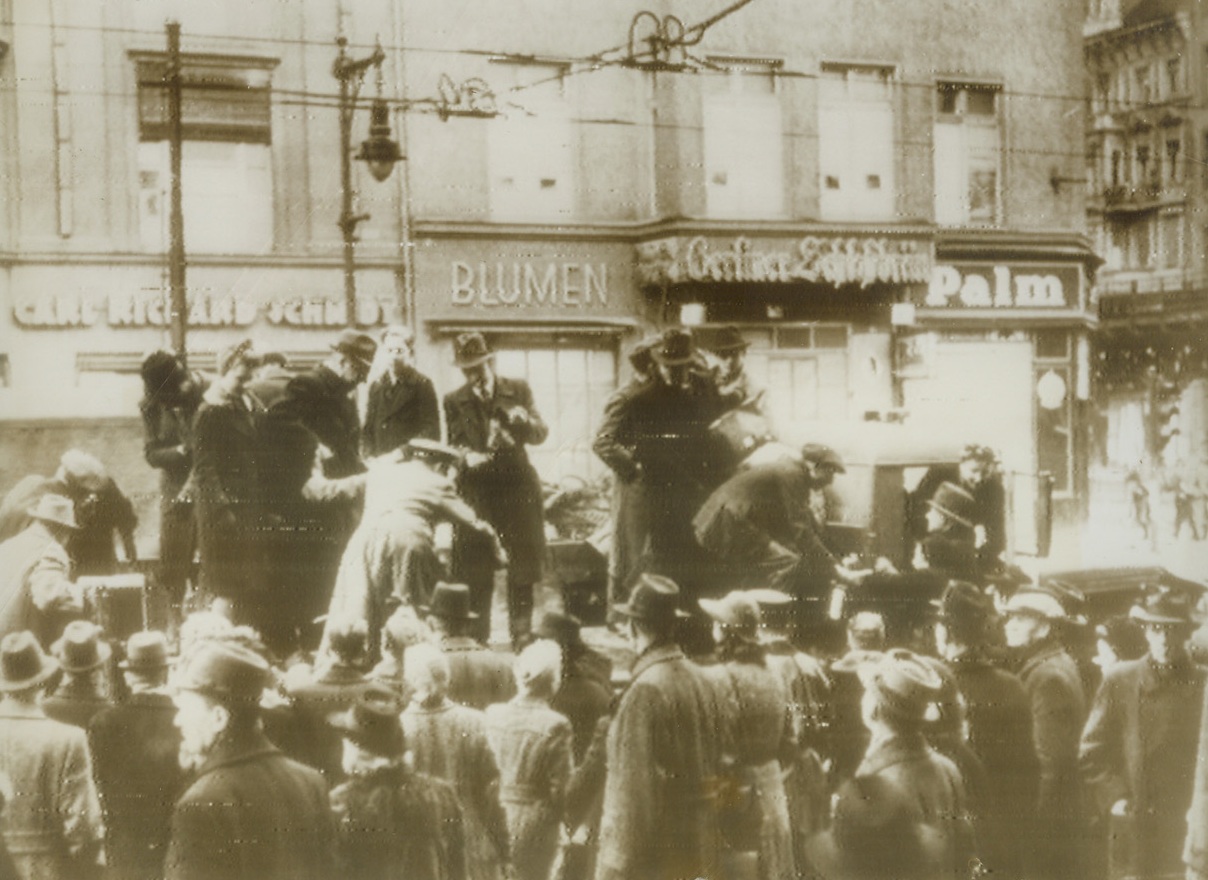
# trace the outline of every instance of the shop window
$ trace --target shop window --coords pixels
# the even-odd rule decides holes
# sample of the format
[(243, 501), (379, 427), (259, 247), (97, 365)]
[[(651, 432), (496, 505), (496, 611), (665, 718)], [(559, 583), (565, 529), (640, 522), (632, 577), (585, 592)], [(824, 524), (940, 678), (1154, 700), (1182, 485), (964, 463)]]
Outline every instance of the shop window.
[(893, 99), (893, 69), (888, 67), (824, 64), (819, 84), (819, 162), (824, 184), (821, 191), (820, 212), (823, 220), (890, 219), (894, 212), (894, 175), (895, 149)]
[[(257, 59), (243, 61), (190, 57), (182, 65), (182, 135), (181, 182), (185, 240), (189, 251), (207, 253), (268, 253), (273, 243), (273, 190), (271, 152), (271, 92), (270, 75), (273, 62)], [(167, 248), (170, 177), (168, 101), (165, 83), (166, 59), (157, 56), (137, 58), (139, 133), (138, 163), (140, 231), (143, 248), (155, 251)]]
[(711, 217), (731, 219), (781, 217), (786, 213), (782, 120), (776, 72), (779, 62), (710, 57), (710, 62), (720, 69), (701, 77), (704, 92), (703, 107), (703, 148), (707, 215)]
[(567, 90), (566, 65), (550, 63), (507, 63), (491, 65), (491, 84), (496, 93), (519, 107), (505, 108), (506, 114), (489, 122), (490, 209), (494, 220), (547, 221), (569, 218), (573, 213), (575, 204), (575, 141)]
[(993, 225), (998, 219), (1001, 155), (998, 101), (1000, 97), (1000, 87), (983, 84), (944, 83), (939, 84), (937, 92), (937, 116), (934, 133), (935, 208), (937, 222), (944, 225)]

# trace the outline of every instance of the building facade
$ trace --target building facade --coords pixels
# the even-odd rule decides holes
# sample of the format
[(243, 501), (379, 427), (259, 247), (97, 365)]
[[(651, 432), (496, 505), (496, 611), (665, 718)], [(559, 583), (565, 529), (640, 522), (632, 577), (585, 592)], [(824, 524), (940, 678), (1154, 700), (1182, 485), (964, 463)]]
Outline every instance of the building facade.
[(1103, 0), (1092, 5), (1085, 30), (1085, 52), (1090, 89), (1088, 229), (1104, 262), (1095, 281), (1100, 320), (1096, 340), (1097, 426), (1092, 452), (1092, 499), (1102, 499), (1102, 509), (1118, 508), (1125, 478), (1134, 473), (1150, 486), (1152, 501), (1179, 485), (1199, 495), (1208, 485), (1208, 347), (1204, 343), (1208, 310), (1208, 276), (1205, 269), (1208, 228), (1204, 221), (1208, 184), (1204, 163), (1208, 153), (1204, 109), (1208, 86), (1202, 61), (1206, 33), (1199, 3), (1168, 0)]
[[(631, 3), (357, 2), (340, 11), (315, 0), (280, 3), (115, 3), (87, 9), (64, 0), (8, 1), (3, 77), (8, 199), (0, 234), (5, 444), (57, 431), (55, 445), (102, 421), (119, 431), (138, 401), (135, 366), (143, 350), (166, 343), (164, 17), (180, 18), (184, 56), (184, 210), (191, 304), (189, 342), (196, 363), (242, 333), (304, 361), (318, 356), (345, 319), (340, 292), (338, 129), (331, 66), (341, 28), (357, 53), (383, 43), (381, 83), (371, 71), (362, 88), (363, 106), (381, 90), (406, 159), (382, 185), (358, 168), (357, 278), (361, 324), (413, 321), (420, 337), (420, 361), (444, 392), (459, 383), (450, 352), (455, 333), (479, 328), (496, 344), (501, 372), (527, 376), (553, 435), (533, 456), (547, 480), (600, 473), (588, 447), (605, 398), (621, 379), (627, 345), (665, 324), (739, 325), (783, 435), (799, 440), (837, 424), (901, 416), (952, 436), (995, 446), (1022, 487), (1043, 470), (1053, 474), (1058, 519), (1073, 527), (1084, 513), (1094, 256), (1084, 231), (1081, 4), (1035, 0), (1008, 5), (860, 0), (826, 4), (754, 3), (695, 30), (709, 12), (663, 2), (645, 11)], [(363, 137), (369, 113), (361, 109), (354, 139)]]

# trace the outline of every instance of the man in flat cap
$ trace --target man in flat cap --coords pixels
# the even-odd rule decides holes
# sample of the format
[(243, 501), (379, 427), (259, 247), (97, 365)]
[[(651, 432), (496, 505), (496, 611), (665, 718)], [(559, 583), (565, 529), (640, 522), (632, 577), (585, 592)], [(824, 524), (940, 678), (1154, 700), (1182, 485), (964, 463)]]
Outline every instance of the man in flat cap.
[(798, 458), (786, 457), (742, 469), (715, 490), (703, 504), (692, 522), (699, 548), (709, 554), (727, 587), (742, 581), (748, 585), (780, 588), (794, 597), (799, 627), (798, 637), (808, 641), (825, 617), (825, 608), (833, 581), (856, 583), (860, 576), (841, 563), (823, 541), (822, 530), (810, 504), (811, 492), (830, 486), (836, 475), (844, 472), (843, 462), (833, 449), (819, 444), (806, 444)]
[(1140, 604), (1131, 609), (1130, 616), (1142, 624), (1149, 651), (1140, 660), (1124, 661), (1108, 671), (1098, 691), (1081, 739), (1080, 765), (1099, 810), (1130, 831), (1134, 861), (1131, 870), (1138, 879), (1174, 875), (1181, 871), (1188, 809), (1191, 804), (1200, 729), (1200, 711), (1206, 671), (1188, 658), (1187, 642), (1197, 625), (1193, 617), (1195, 604), (1205, 589), (1201, 584), (1169, 577), (1150, 585)]
[(164, 880), (306, 880), (326, 880), (334, 875), (334, 829), (326, 782), (318, 772), (290, 760), (268, 741), (260, 727), (260, 698), (270, 679), (270, 669), (262, 657), (236, 641), (213, 639), (200, 643), (183, 661), (175, 680), (176, 723), (182, 734), (181, 761), (196, 772), (195, 780), (174, 806)]
[[(494, 352), (481, 333), (463, 333), (454, 342), (454, 362), (466, 378), (465, 384), (443, 398), (449, 444), (465, 452), (464, 464), (459, 475), (459, 490), (478, 516), (493, 526), (507, 555), (506, 583), (509, 635), (514, 648), (520, 648), (531, 638), (534, 584), (540, 580), (545, 549), (543, 496), (540, 480), (528, 457), (526, 446), (543, 444), (550, 431), (535, 406), (532, 390), (526, 381), (497, 375)], [(475, 634), (484, 644), (490, 637), (490, 612), (496, 560), (489, 537), (477, 530), (457, 528), (454, 533), (452, 576), (470, 587), (473, 609), (478, 615), (474, 628)]]
[(596, 878), (600, 880), (626, 880), (636, 877), (658, 880), (720, 876), (721, 838), (717, 807), (708, 796), (722, 768), (724, 732), (730, 723), (722, 708), (720, 684), (686, 657), (674, 641), (680, 602), (679, 589), (671, 579), (644, 573), (635, 585), (628, 603), (616, 609), (628, 619), (629, 638), (637, 657), (629, 687), (622, 696), (607, 738), (607, 768)]

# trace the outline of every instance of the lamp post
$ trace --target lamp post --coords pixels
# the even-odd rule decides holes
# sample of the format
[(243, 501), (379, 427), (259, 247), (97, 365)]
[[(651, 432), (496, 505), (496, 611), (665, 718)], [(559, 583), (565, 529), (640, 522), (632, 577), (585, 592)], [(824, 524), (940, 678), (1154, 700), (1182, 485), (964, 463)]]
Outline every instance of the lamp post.
[(338, 223), (343, 235), (343, 262), (346, 323), (355, 328), (357, 321), (355, 271), (355, 253), (356, 229), (359, 223), (370, 218), (368, 213), (354, 213), (353, 206), (351, 132), (358, 96), (367, 71), (372, 67), (378, 71), (379, 94), (372, 104), (370, 134), (355, 158), (366, 163), (374, 179), (381, 182), (389, 178), (395, 164), (402, 159), (398, 144), (391, 137), (388, 106), (380, 95), (381, 65), (385, 57), (380, 44), (370, 56), (359, 59), (350, 58), (346, 52), (347, 40), (341, 35), (337, 40), (338, 54), (333, 66), (333, 75), (339, 82), (339, 110), (341, 174), (341, 211)]

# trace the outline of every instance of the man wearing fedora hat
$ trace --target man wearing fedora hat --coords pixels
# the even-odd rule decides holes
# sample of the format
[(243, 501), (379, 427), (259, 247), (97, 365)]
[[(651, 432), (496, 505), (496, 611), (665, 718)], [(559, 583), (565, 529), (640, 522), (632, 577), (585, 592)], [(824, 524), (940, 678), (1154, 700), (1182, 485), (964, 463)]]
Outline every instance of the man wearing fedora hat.
[[(495, 371), (494, 353), (481, 333), (473, 332), (459, 335), (454, 342), (454, 362), (466, 378), (465, 384), (443, 398), (449, 444), (465, 452), (464, 464), (459, 475), (459, 491), (479, 516), (494, 527), (508, 557), (506, 580), (509, 635), (514, 648), (531, 638), (534, 584), (540, 580), (545, 549), (543, 496), (540, 480), (528, 457), (525, 446), (542, 444), (550, 433), (535, 405), (531, 388), (525, 380), (500, 377)], [(473, 610), (479, 615), (473, 629), (482, 642), (489, 641), (491, 600), (494, 584), (495, 559), (489, 542), (481, 532), (455, 528), (451, 576), (470, 586)]]
[(440, 648), (448, 658), (451, 674), (448, 689), (449, 698), (456, 703), (481, 710), (494, 703), (505, 702), (515, 694), (515, 686), (509, 662), (505, 656), (489, 648), (471, 635), (478, 613), (471, 608), (472, 598), (468, 585), (441, 582), (435, 586), (429, 607), (425, 608), (429, 624), (437, 637)]
[(107, 864), (118, 876), (147, 879), (161, 877), (169, 838), (171, 811), (165, 806), (173, 803), (182, 795), (186, 777), (179, 761), (181, 735), (174, 723), (176, 709), (166, 688), (171, 663), (166, 636), (158, 631), (134, 632), (125, 645), (125, 659), (119, 664), (130, 694), (123, 702), (104, 708), (93, 717), (87, 731), (94, 775), (104, 817)]
[(1048, 591), (1037, 588), (1018, 591), (1007, 601), (1005, 631), (1007, 644), (1016, 654), (1017, 670), (1028, 697), (1040, 778), (1035, 802), (1030, 871), (1036, 877), (1057, 879), (1077, 876), (1081, 865), (1079, 850), (1082, 827), (1082, 789), (1078, 766), (1079, 741), (1086, 716), (1086, 696), (1076, 663), (1060, 643), (1059, 628), (1068, 615), (1058, 599)]
[(68, 623), (61, 636), (51, 647), (51, 653), (57, 659), (65, 677), (54, 690), (43, 699), (43, 709), (49, 718), (86, 729), (92, 718), (111, 703), (106, 693), (105, 668), (112, 654), (109, 644), (101, 638), (102, 629), (91, 621), (82, 620)]
[(705, 350), (718, 361), (714, 374), (719, 393), (728, 409), (739, 409), (766, 416), (765, 389), (759, 387), (746, 369), (745, 357), (750, 344), (742, 335), (737, 326), (731, 324), (720, 327), (705, 344)]
[(724, 736), (730, 722), (719, 684), (703, 669), (687, 659), (675, 642), (680, 603), (679, 589), (672, 580), (644, 573), (633, 587), (629, 602), (616, 609), (627, 618), (630, 642), (637, 656), (629, 687), (622, 696), (608, 734), (607, 766), (596, 880), (625, 880), (636, 877), (658, 880), (720, 876), (722, 840), (717, 805), (709, 797), (722, 770)]
[(100, 876), (99, 860), (103, 834), (101, 814), (93, 781), (86, 738), (83, 730), (47, 718), (38, 704), (41, 691), (58, 670), (58, 663), (45, 654), (32, 632), (9, 632), (0, 641), (0, 773), (12, 783), (1, 826), (5, 842), (22, 878), (95, 878)]
[(326, 782), (318, 772), (286, 757), (266, 739), (261, 726), (260, 700), (272, 673), (261, 655), (231, 639), (213, 639), (200, 643), (178, 666), (174, 680), (175, 721), (182, 734), (181, 761), (195, 771), (194, 781), (175, 804), (164, 870), (164, 880), (189, 880), (220, 877), (229, 880), (326, 880), (334, 875), (334, 831)]
[(343, 765), (348, 779), (330, 793), (336, 819), (341, 876), (367, 880), (393, 880), (399, 876), (419, 880), (465, 880), (465, 832), (462, 807), (452, 786), (444, 780), (413, 771), (404, 759), (406, 741), (400, 718), (403, 707), (395, 692), (381, 686), (366, 690), (350, 708), (331, 721), (344, 740)]
[(962, 516), (973, 530), (975, 553), (973, 564), (978, 573), (991, 571), (1003, 565), (1000, 557), (1006, 546), (1006, 505), (1001, 463), (993, 449), (981, 444), (967, 444), (961, 451), (959, 463), (932, 466), (907, 498), (907, 520), (911, 537), (915, 542), (922, 541), (927, 533), (926, 516), (929, 504), (944, 483), (964, 489), (973, 499)]
[(1187, 812), (1191, 805), (1200, 733), (1200, 714), (1206, 670), (1191, 661), (1186, 644), (1197, 625), (1194, 606), (1206, 589), (1202, 584), (1169, 576), (1149, 587), (1140, 603), (1132, 608), (1130, 616), (1142, 624), (1149, 652), (1139, 660), (1125, 661), (1108, 671), (1097, 693), (1081, 739), (1080, 765), (1100, 811), (1129, 828), (1134, 860), (1130, 870), (1140, 879), (1178, 874), (1182, 868), (1183, 845), (1187, 835)]
[(43, 645), (49, 645), (61, 632), (66, 622), (83, 617), (86, 608), (83, 592), (71, 577), (71, 562), (65, 547), (77, 525), (71, 500), (59, 494), (46, 494), (39, 499), (36, 506), (29, 511), (32, 521), (23, 531), (0, 544), (0, 633), (31, 630)]

